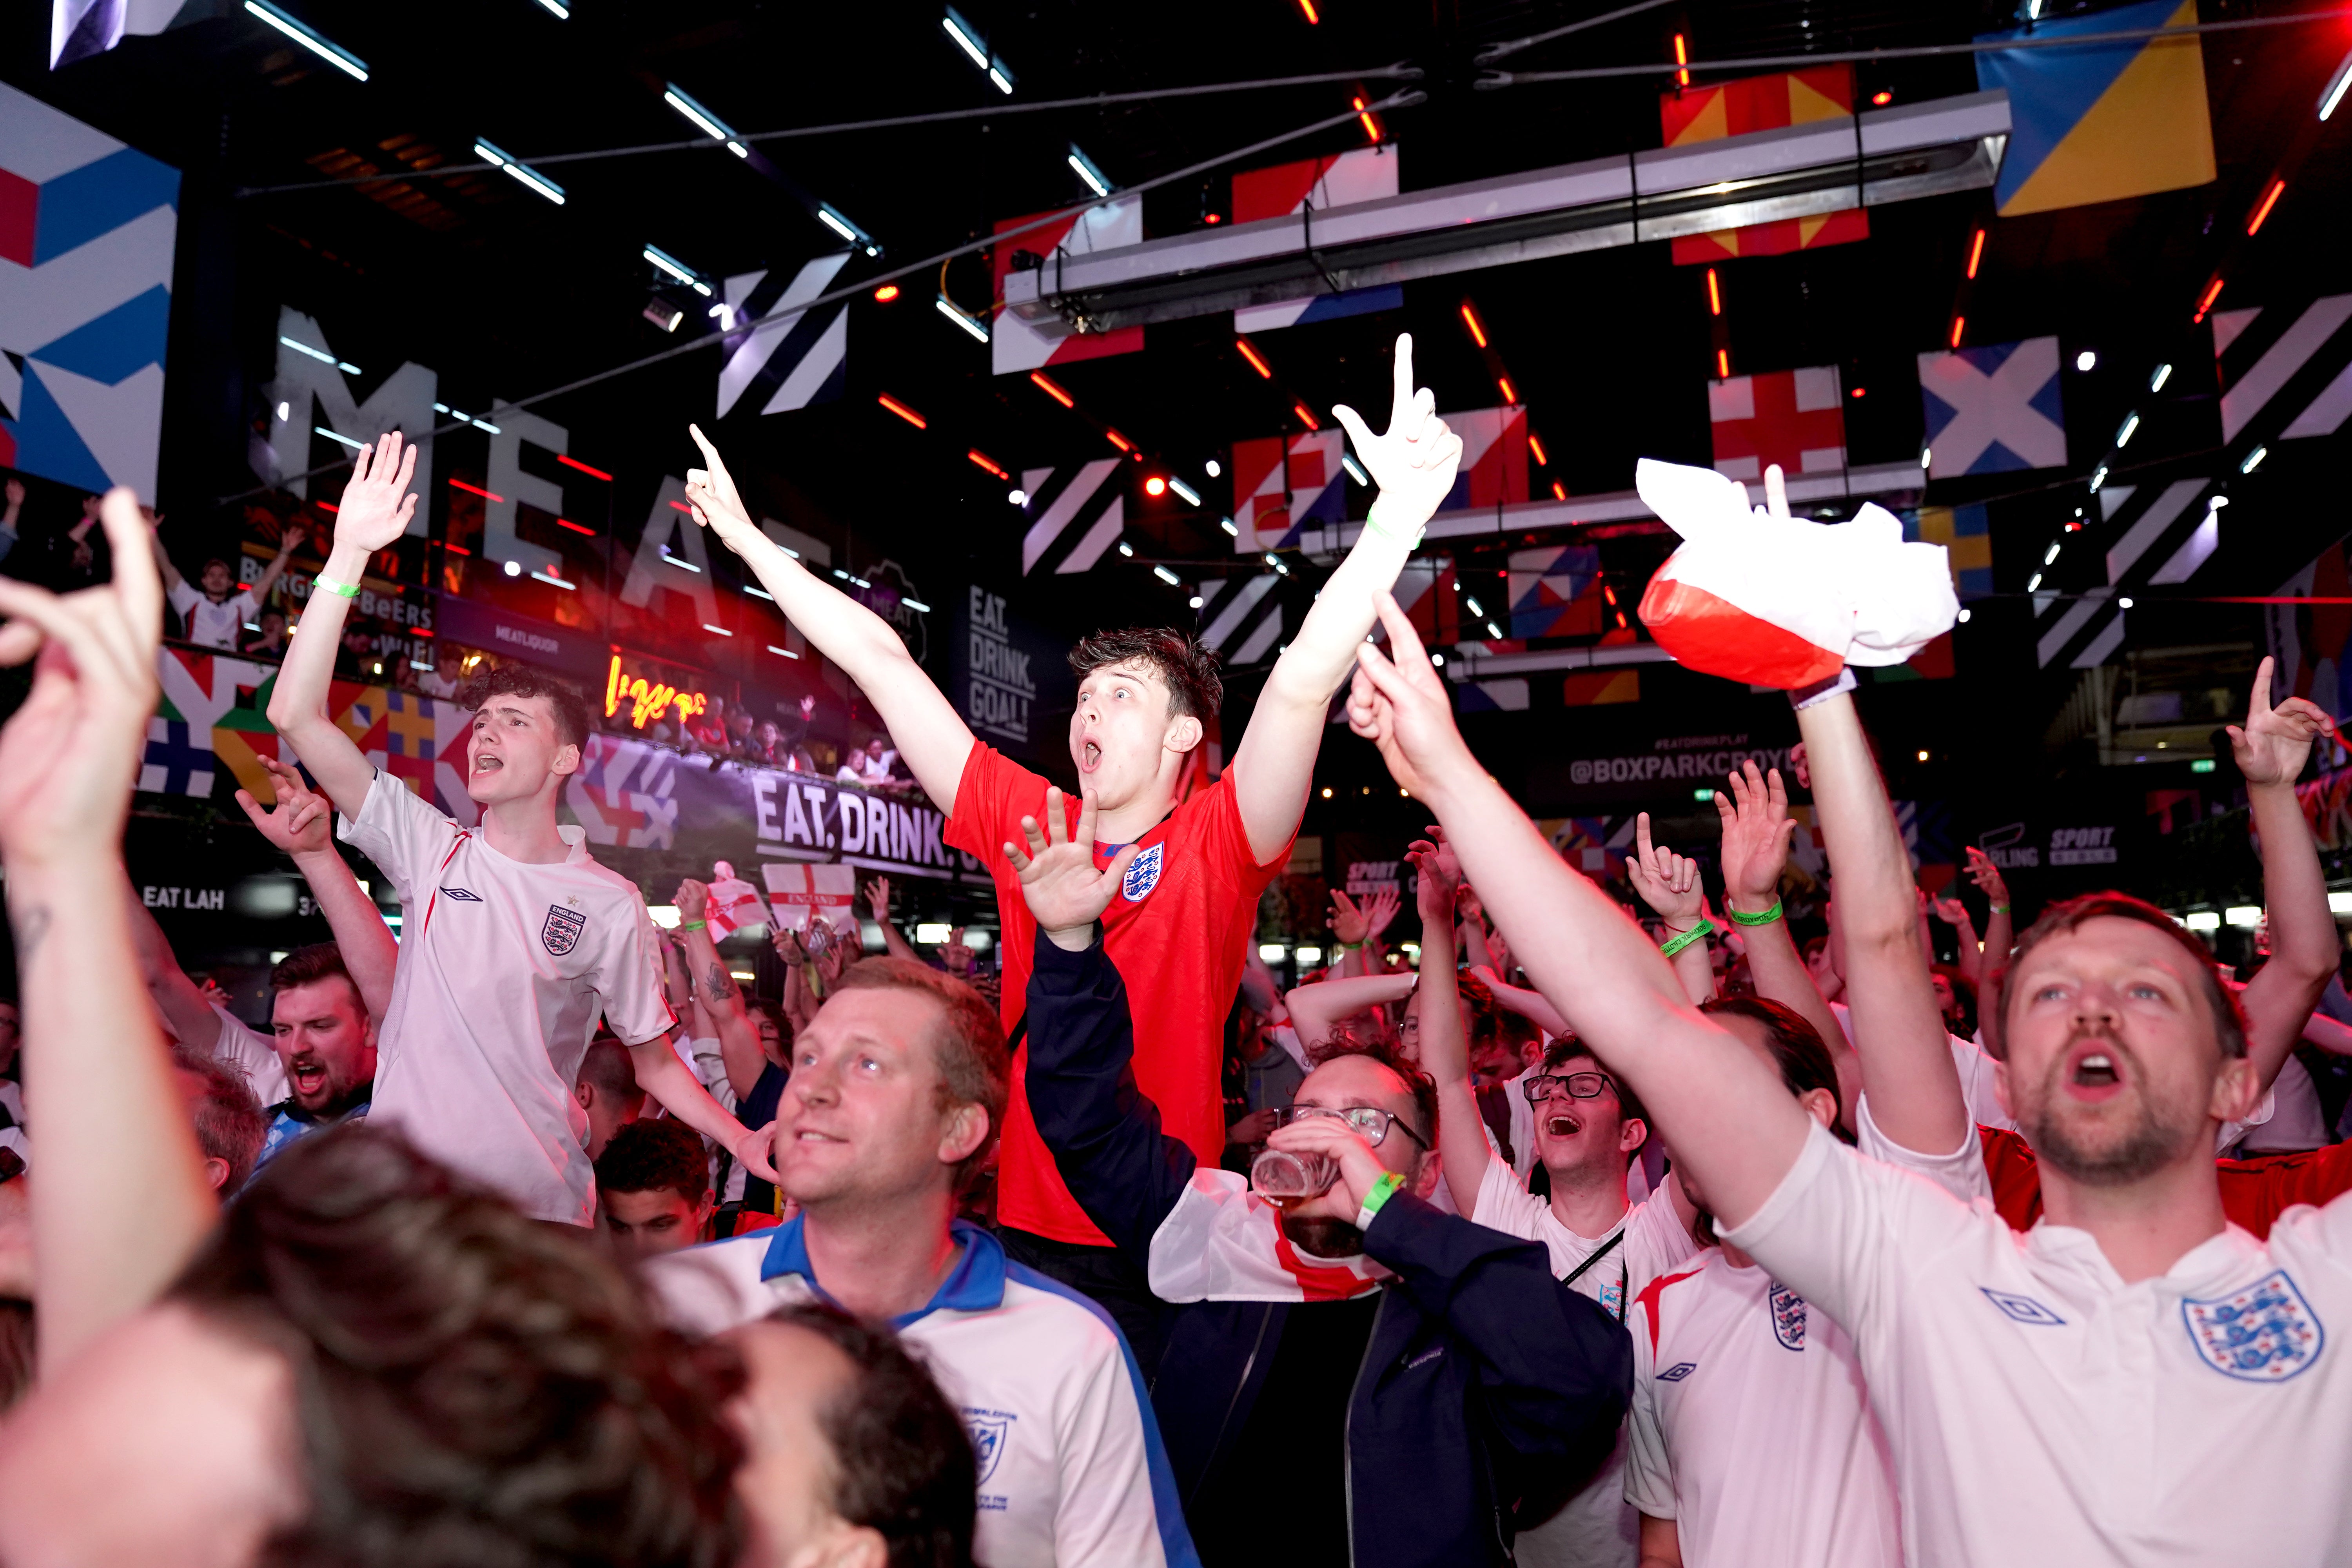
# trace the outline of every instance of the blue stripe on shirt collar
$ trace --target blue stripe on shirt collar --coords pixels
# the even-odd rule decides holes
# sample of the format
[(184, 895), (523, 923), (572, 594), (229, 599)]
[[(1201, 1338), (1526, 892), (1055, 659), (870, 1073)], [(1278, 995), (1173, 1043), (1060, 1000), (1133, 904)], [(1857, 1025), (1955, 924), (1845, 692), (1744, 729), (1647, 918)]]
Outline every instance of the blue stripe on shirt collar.
[[(956, 1262), (928, 1304), (920, 1310), (893, 1318), (891, 1328), (901, 1331), (936, 1310), (979, 1311), (996, 1309), (1003, 1303), (1007, 1263), (1000, 1242), (990, 1232), (962, 1222), (953, 1222), (950, 1229), (961, 1248)], [(760, 1277), (763, 1282), (785, 1276), (799, 1276), (822, 1300), (835, 1304), (815, 1276), (807, 1252), (802, 1215), (776, 1227), (761, 1265)]]

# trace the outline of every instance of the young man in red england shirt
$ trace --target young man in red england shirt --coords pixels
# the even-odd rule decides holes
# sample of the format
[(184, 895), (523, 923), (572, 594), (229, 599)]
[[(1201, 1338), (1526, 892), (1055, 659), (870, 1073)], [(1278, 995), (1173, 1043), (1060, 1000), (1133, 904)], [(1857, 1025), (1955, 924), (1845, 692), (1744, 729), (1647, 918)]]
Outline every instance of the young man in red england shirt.
[[(1105, 920), (1107, 950), (1135, 998), (1137, 1083), (1160, 1110), (1166, 1129), (1213, 1165), (1225, 1136), (1217, 1064), (1221, 1026), (1238, 983), (1260, 893), (1283, 865), (1306, 805), (1329, 700), (1374, 624), (1373, 595), (1390, 587), (1454, 479), (1462, 444), (1433, 412), (1433, 394), (1412, 387), (1410, 337), (1398, 339), (1391, 428), (1376, 438), (1351, 408), (1334, 410), (1381, 489), (1369, 522), (1272, 669), (1247, 729), (1221, 779), (1179, 802), (1180, 788), (1222, 692), (1213, 660), (1191, 637), (1172, 630), (1129, 630), (1089, 637), (1072, 656), (1081, 681), (1069, 736), (1071, 760), (1099, 808), (1097, 853), (1107, 858), (1131, 843), (1139, 851)], [(747, 562), (786, 617), (866, 693), (925, 793), (950, 811), (947, 840), (988, 863), (996, 880), (1003, 929), (1004, 1024), (1017, 1043), (1035, 931), (1001, 845), (1020, 840), (1019, 819), (1043, 812), (1047, 781), (981, 743), (884, 621), (809, 573), (756, 526), (712, 445), (694, 430), (709, 468), (687, 477), (696, 517)], [(1015, 1257), (1090, 1290), (1118, 1314), (1143, 1354), (1152, 1336), (1123, 1309), (1149, 1302), (1148, 1290), (1124, 1291), (1097, 1271), (1108, 1245), (1068, 1194), (1029, 1117), (1022, 1056), (1017, 1054), (1000, 1173), (999, 1216)]]

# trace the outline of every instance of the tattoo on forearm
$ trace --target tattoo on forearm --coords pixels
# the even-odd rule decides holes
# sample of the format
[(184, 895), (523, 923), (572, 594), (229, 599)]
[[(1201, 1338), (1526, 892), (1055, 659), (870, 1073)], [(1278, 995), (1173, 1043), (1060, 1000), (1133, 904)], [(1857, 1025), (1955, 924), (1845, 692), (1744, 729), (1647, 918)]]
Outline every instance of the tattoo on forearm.
[(16, 912), (14, 920), (16, 946), (20, 960), (30, 957), (40, 944), (50, 924), (50, 913), (45, 906), (35, 906)]
[(706, 987), (710, 1000), (715, 1003), (721, 1002), (740, 994), (737, 985), (729, 971), (722, 964), (715, 963), (709, 968), (706, 977)]

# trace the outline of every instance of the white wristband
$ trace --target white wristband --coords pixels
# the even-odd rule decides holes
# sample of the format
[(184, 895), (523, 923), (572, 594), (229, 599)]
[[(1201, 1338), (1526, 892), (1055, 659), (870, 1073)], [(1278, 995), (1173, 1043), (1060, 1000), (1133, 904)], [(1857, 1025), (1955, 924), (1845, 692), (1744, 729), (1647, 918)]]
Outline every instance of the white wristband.
[(1801, 710), (1837, 694), (1853, 690), (1859, 683), (1851, 667), (1843, 667), (1835, 677), (1811, 686), (1790, 689), (1788, 695), (1794, 710)]

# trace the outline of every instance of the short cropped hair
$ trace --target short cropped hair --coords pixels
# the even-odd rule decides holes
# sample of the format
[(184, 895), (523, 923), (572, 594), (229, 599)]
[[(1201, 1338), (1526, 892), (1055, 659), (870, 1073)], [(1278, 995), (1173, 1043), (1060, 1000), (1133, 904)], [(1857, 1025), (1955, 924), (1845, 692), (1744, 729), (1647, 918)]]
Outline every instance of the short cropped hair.
[(236, 1194), (252, 1175), (266, 1141), (267, 1124), (262, 1106), (243, 1073), (209, 1054), (183, 1046), (174, 1048), (172, 1057), (173, 1068), (199, 1078), (204, 1085), (191, 1110), (196, 1141), (205, 1159), (220, 1159), (228, 1170), (220, 1190), (225, 1194)]
[(271, 969), (269, 982), (274, 992), (340, 978), (349, 989), (355, 1015), (363, 1021), (369, 1019), (369, 1010), (357, 984), (349, 973), (336, 942), (310, 944), (292, 951)]
[(1549, 1073), (1572, 1060), (1580, 1058), (1591, 1061), (1607, 1075), (1614, 1087), (1622, 1118), (1642, 1120), (1648, 1126), (1649, 1118), (1638, 1097), (1626, 1083), (1574, 1035), (1557, 1037), (1546, 1047), (1540, 1070)]
[(627, 1047), (615, 1037), (599, 1034), (589, 1045), (575, 1081), (589, 1083), (601, 1097), (610, 1096), (627, 1103), (642, 1102), (646, 1092), (637, 1082), (633, 1060)]
[(493, 697), (503, 695), (546, 700), (552, 712), (561, 742), (583, 746), (592, 728), (588, 705), (574, 687), (544, 670), (526, 664), (509, 664), (484, 670), (467, 683), (457, 698), (460, 707), (477, 711)]
[(1067, 658), (1071, 668), (1081, 680), (1096, 669), (1130, 660), (1145, 662), (1170, 689), (1170, 716), (1190, 716), (1205, 721), (1216, 716), (1222, 704), (1223, 684), (1216, 655), (1190, 635), (1172, 627), (1099, 631), (1076, 643)]
[(260, 1560), (286, 1568), (415, 1568), (416, 1563), (674, 1563), (685, 1568), (723, 1568), (738, 1561), (746, 1536), (732, 1483), (743, 1449), (722, 1410), (744, 1382), (739, 1359), (722, 1342), (691, 1342), (665, 1327), (635, 1279), (572, 1230), (527, 1219), (498, 1195), (461, 1181), (387, 1129), (360, 1124), (329, 1129), (289, 1144), (224, 1218), (171, 1294), (215, 1322), (288, 1358), (309, 1509), (266, 1546)]
[(976, 1511), (977, 1459), (969, 1431), (924, 1366), (887, 1328), (862, 1321), (835, 1309), (814, 1305), (780, 1310), (771, 1321), (812, 1333), (832, 1343), (853, 1364), (854, 1375), (820, 1413), (819, 1424), (832, 1450), (832, 1510), (849, 1524), (877, 1531), (886, 1542), (888, 1568), (970, 1568)]
[(1405, 1056), (1394, 1043), (1381, 1037), (1360, 1038), (1343, 1032), (1328, 1040), (1307, 1047), (1310, 1070), (1345, 1057), (1361, 1057), (1376, 1061), (1396, 1074), (1404, 1084), (1419, 1115), (1421, 1125), (1417, 1128), (1433, 1150), (1438, 1145), (1439, 1092), (1434, 1078)]
[(1834, 1061), (1818, 1032), (1803, 1016), (1783, 1004), (1756, 995), (1716, 998), (1699, 1005), (1701, 1013), (1743, 1016), (1765, 1026), (1767, 1042), (1783, 1082), (1792, 1096), (1801, 1096), (1815, 1088), (1828, 1091), (1838, 1110), (1833, 1122), (1843, 1121), (1846, 1113)]
[(1000, 1138), (1010, 1093), (1010, 1057), (998, 1012), (971, 985), (914, 960), (888, 956), (865, 959), (848, 968), (836, 985), (836, 991), (868, 989), (912, 991), (937, 1002), (941, 1016), (929, 1041), (941, 1079), (938, 1107), (943, 1113), (970, 1103), (982, 1106), (989, 1117), (988, 1136), (955, 1171), (959, 1187), (982, 1166)]
[(2217, 1044), (2224, 1057), (2244, 1058), (2248, 1053), (2244, 1016), (2236, 997), (2221, 982), (2210, 948), (2179, 921), (2155, 906), (2116, 890), (2084, 894), (2052, 906), (2017, 942), (1989, 984), (1994, 1004), (1979, 1011), (1989, 1053), (2005, 1061), (2008, 1050), (2004, 1036), (2011, 1001), (2007, 978), (2034, 948), (2053, 937), (2073, 931), (2092, 920), (2111, 918), (2135, 921), (2153, 928), (2179, 944), (2186, 953), (2214, 1022)]
[(630, 1122), (618, 1129), (593, 1164), (600, 1193), (668, 1191), (677, 1193), (691, 1208), (711, 1194), (709, 1158), (700, 1136), (679, 1121), (667, 1118), (648, 1118)]

